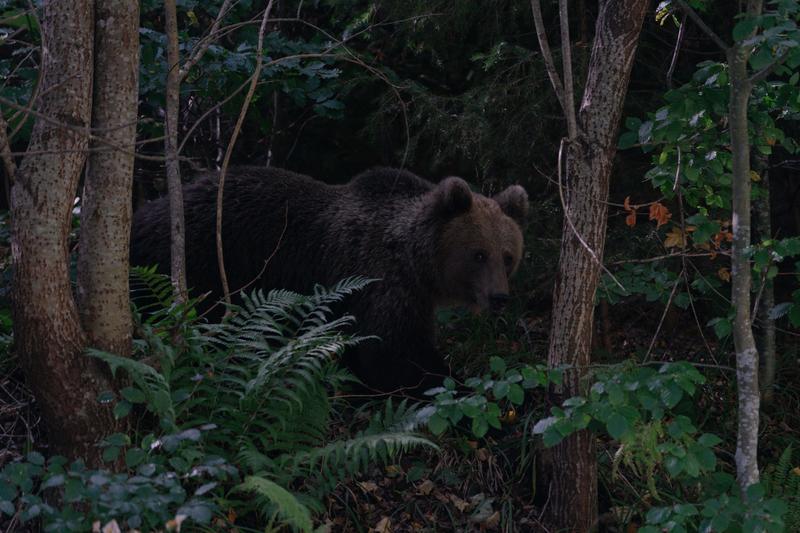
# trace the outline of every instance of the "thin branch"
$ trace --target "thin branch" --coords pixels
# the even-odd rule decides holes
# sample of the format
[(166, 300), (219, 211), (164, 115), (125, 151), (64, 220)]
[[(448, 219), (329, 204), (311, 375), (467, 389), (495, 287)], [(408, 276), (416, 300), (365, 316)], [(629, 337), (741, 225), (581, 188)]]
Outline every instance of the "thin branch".
[(16, 165), (12, 155), (7, 134), (7, 124), (3, 116), (2, 110), (0, 110), (0, 158), (2, 158), (5, 179), (4, 181), (6, 198), (9, 208), (11, 204), (10, 197), (11, 186), (13, 185), (16, 172)]
[(251, 82), (229, 142), (226, 151), (220, 170), (216, 203), (216, 242), (219, 273), (223, 289), (223, 294), (226, 304), (230, 305), (231, 301), (230, 290), (224, 264), (222, 233), (223, 201), (224, 184), (226, 175), (233, 149), (245, 118), (259, 79), (262, 66), (264, 36), (269, 16), (273, 6), (274, 0), (269, 0), (263, 15), (261, 25), (259, 29), (255, 68), (251, 78)]
[[(200, 40), (200, 41), (190, 57), (180, 69), (178, 74), (182, 82), (185, 79), (192, 67), (201, 59), (208, 49), (210, 45), (216, 39), (210, 38)], [(218, 29), (223, 18), (230, 10), (232, 0), (225, 0), (216, 17), (209, 32), (209, 37), (214, 36)]]
[(678, 33), (670, 65), (666, 77), (667, 87), (671, 90), (673, 85), (672, 80), (675, 68), (676, 68), (678, 56), (684, 40), (687, 16), (684, 12), (684, 16), (680, 24)]
[(752, 75), (749, 79), (749, 83), (754, 84), (764, 80), (779, 66), (783, 64), (788, 59), (790, 50), (786, 49), (781, 55), (774, 59), (771, 63)]
[(572, 65), (567, 0), (559, 0), (559, 10), (560, 28), (562, 52), (562, 64), (564, 80), (564, 109), (566, 117), (568, 129), (568, 138), (572, 141), (577, 138), (577, 122), (575, 110), (574, 89)]
[(706, 24), (693, 8), (692, 8), (683, 0), (675, 0), (675, 2), (688, 17), (719, 47), (722, 52), (727, 52), (730, 47)]
[(566, 112), (564, 90), (563, 86), (555, 66), (552, 54), (547, 38), (545, 27), (543, 21), (541, 10), (540, 0), (531, 0), (531, 5), (534, 21), (536, 33), (545, 67), (557, 98), (562, 108)]

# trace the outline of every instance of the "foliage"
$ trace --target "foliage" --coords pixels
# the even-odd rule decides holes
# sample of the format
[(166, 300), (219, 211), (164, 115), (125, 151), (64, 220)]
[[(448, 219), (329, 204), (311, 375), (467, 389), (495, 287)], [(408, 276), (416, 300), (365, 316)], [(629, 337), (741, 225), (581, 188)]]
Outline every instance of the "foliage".
[[(47, 460), (37, 452), (27, 454), (26, 461), (7, 463), (0, 474), (0, 515), (15, 516), (24, 524), (40, 518), (44, 524), (44, 531), (90, 531), (95, 520), (105, 524), (115, 520), (119, 526), (149, 531), (164, 528), (170, 521), (190, 519), (199, 524), (207, 524), (218, 507), (209, 491), (218, 485), (236, 478), (237, 470), (220, 458), (205, 457), (192, 465), (192, 474), (178, 473), (168, 465), (151, 462), (142, 463), (129, 473), (116, 473), (103, 469), (97, 470), (89, 469), (79, 460), (68, 465), (65, 457), (55, 456)], [(112, 441), (124, 441), (125, 437), (119, 434)]]
[(465, 386), (473, 391), (468, 393), (458, 390), (455, 381), (451, 378), (446, 378), (442, 387), (427, 390), (426, 395), (434, 397), (427, 424), (430, 431), (437, 435), (456, 427), (462, 419), (471, 419), (470, 431), (477, 439), (485, 436), (490, 427), (500, 430), (502, 422), (513, 421), (515, 409), (523, 404), (526, 390), (561, 383), (561, 369), (548, 369), (542, 365), (526, 365), (520, 368), (507, 368), (504, 359), (494, 356), (490, 360), (490, 373), (480, 377), (472, 377), (466, 380)]
[[(60, 531), (76, 512), (73, 503), (88, 503), (91, 509), (78, 525), (114, 519), (135, 529), (140, 524), (163, 527), (166, 519), (183, 514), (200, 523), (207, 522), (223, 502), (241, 516), (257, 511), (277, 527), (282, 524), (310, 532), (313, 514), (324, 509), (321, 499), (339, 482), (376, 464), (391, 461), (410, 448), (434, 445), (411, 432), (422, 422), (416, 407), (402, 403), (375, 414), (368, 427), (351, 437), (332, 439), (328, 436), (331, 415), (335, 406), (328, 395), (351, 378), (335, 361), (344, 348), (361, 340), (342, 332), (354, 322), (350, 315), (331, 319), (333, 305), (371, 282), (362, 278), (346, 279), (329, 290), (317, 287), (309, 297), (286, 291), (257, 292), (245, 297), (231, 318), (221, 324), (205, 325), (186, 318), (195, 314), (182, 305), (168, 305), (168, 313), (157, 312), (139, 324), (142, 339), (136, 340), (137, 357), (127, 358), (92, 350), (89, 354), (108, 363), (115, 375), (122, 369), (131, 383), (116, 396), (110, 392), (101, 394), (101, 402), (113, 402), (117, 419), (139, 414), (144, 434), (115, 434), (103, 440), (103, 458), (111, 463), (123, 462), (133, 475), (93, 472), (46, 470), (30, 462), (9, 464), (7, 478), (15, 484), (3, 490), (3, 512), (15, 512), (15, 498), (26, 519), (41, 513), (49, 527)], [(164, 291), (169, 282), (149, 269), (136, 269), (136, 277), (161, 304), (170, 303), (171, 295)], [(64, 485), (76, 494), (62, 509), (42, 506), (40, 492)], [(186, 496), (188, 489), (197, 486), (194, 500)]]
[(551, 407), (551, 417), (540, 420), (533, 428), (533, 433), (542, 434), (545, 446), (553, 446), (574, 432), (587, 428), (603, 432), (620, 443), (620, 450), (616, 460), (640, 467), (645, 471), (648, 488), (653, 496), (658, 498), (655, 480), (655, 472), (660, 469), (673, 478), (697, 479), (702, 473), (714, 471), (717, 463), (713, 448), (722, 441), (713, 434), (699, 432), (689, 417), (680, 412), (681, 401), (694, 395), (698, 386), (705, 382), (705, 378), (687, 362), (663, 363), (657, 370), (651, 367), (626, 364), (616, 365), (598, 372), (587, 398), (575, 397), (565, 400), (560, 407)]

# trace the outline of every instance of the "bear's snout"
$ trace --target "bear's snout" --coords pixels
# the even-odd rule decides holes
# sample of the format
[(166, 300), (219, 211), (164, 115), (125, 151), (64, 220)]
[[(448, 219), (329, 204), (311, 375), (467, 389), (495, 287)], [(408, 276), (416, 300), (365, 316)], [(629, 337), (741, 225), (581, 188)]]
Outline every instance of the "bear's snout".
[(494, 293), (489, 295), (489, 302), (491, 310), (496, 312), (501, 311), (504, 309), (510, 298), (509, 294), (505, 293)]

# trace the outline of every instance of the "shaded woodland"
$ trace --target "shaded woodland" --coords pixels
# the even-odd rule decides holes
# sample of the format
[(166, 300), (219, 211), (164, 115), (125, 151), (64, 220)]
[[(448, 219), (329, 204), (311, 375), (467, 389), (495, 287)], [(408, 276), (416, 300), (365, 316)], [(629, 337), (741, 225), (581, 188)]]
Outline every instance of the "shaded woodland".
[[(5, 531), (448, 531), (757, 532), (800, 531), (800, 168), (800, 3), (796, 0), (409, 1), (305, 0), (0, 0), (0, 262), (0, 527)], [(239, 165), (282, 168), (338, 185), (373, 167), (404, 168), (435, 183), (457, 175), (489, 198), (518, 183), (531, 200), (524, 230), (525, 249), (503, 313), (473, 313), (459, 307), (436, 310), (437, 344), (452, 375), (423, 394), (367, 390), (342, 363), (342, 353), (360, 342), (347, 298), (371, 288), (364, 277), (351, 277), (307, 294), (222, 284), (229, 307), (223, 321), (204, 315), (208, 302), (187, 283), (182, 188), (211, 171), (230, 181)], [(171, 262), (161, 268), (128, 266), (132, 214), (160, 196), (169, 197)], [(218, 192), (216, 244), (221, 251), (222, 186)]]

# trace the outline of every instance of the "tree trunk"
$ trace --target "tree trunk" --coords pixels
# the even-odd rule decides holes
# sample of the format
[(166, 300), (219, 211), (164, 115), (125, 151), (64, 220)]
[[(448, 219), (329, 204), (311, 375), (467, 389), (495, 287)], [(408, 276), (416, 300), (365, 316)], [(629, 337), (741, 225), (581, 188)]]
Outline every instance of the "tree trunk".
[(757, 459), (759, 415), (758, 355), (753, 334), (750, 314), (751, 268), (747, 252), (751, 239), (751, 186), (748, 126), (748, 103), (752, 87), (747, 71), (748, 53), (744, 46), (735, 46), (728, 51), (730, 82), (729, 118), (732, 153), (732, 225), (733, 231), (732, 254), (732, 301), (735, 311), (733, 334), (737, 365), (738, 409), (738, 425), (736, 454), (737, 478), (742, 492), (750, 485), (758, 482), (759, 476)]
[(171, 259), (170, 267), (171, 277), (177, 301), (185, 301), (187, 294), (185, 251), (185, 223), (180, 166), (178, 156), (178, 141), (181, 75), (176, 8), (176, 0), (164, 0), (165, 16), (165, 31), (167, 39), (167, 56), (168, 70), (166, 86), (165, 141), (166, 170), (170, 212), (170, 225)]
[[(562, 234), (560, 257), (555, 289), (548, 359), (549, 366), (571, 365), (574, 369), (566, 373), (563, 388), (552, 393), (554, 403), (586, 391), (583, 380), (590, 357), (595, 292), (597, 288), (604, 245), (610, 172), (616, 148), (616, 138), (633, 60), (643, 20), (648, 4), (648, 0), (606, 0), (600, 6), (586, 84), (578, 116), (578, 133), (576, 139), (567, 144), (563, 183), (566, 208)], [(596, 527), (597, 479), (594, 440), (589, 431), (580, 431), (553, 448), (550, 500), (547, 510), (551, 523), (570, 532), (586, 532)], [(586, 248), (593, 250), (595, 257)]]
[[(763, 286), (758, 288), (759, 293), (757, 314), (759, 324), (761, 328), (760, 343), (757, 347), (759, 351), (761, 373), (759, 377), (759, 384), (761, 392), (761, 401), (766, 405), (774, 399), (774, 386), (777, 368), (776, 351), (776, 327), (775, 320), (770, 315), (775, 304), (774, 295), (774, 281), (763, 276)], [(760, 240), (772, 239), (769, 174), (768, 162), (765, 157), (758, 160), (758, 168), (761, 173), (762, 196), (755, 201), (756, 229)]]
[(78, 266), (78, 301), (82, 324), (91, 346), (122, 355), (130, 354), (132, 328), (129, 297), (129, 247), (132, 201), (131, 197), (135, 146), (138, 96), (138, 43), (139, 3), (126, 0), (97, 0), (95, 7), (95, 45), (92, 126), (97, 133), (126, 151), (108, 149), (107, 145), (92, 141), (93, 151), (89, 157), (82, 201), (80, 247)]
[(111, 386), (94, 359), (83, 355), (85, 340), (70, 286), (68, 258), (68, 240), (73, 202), (81, 169), (85, 161), (90, 120), (93, 56), (93, 2), (89, 0), (52, 0), (44, 3), (42, 20), (43, 40), (47, 47), (43, 54), (40, 106), (39, 111), (54, 121), (36, 120), (28, 149), (36, 154), (25, 157), (17, 174), (11, 197), (12, 229), (12, 251), (15, 268), (13, 283), (13, 316), (15, 328), (15, 347), (28, 382), (37, 400), (54, 451), (96, 463), (99, 459), (95, 441), (114, 423), (109, 410), (97, 402), (97, 394)]

